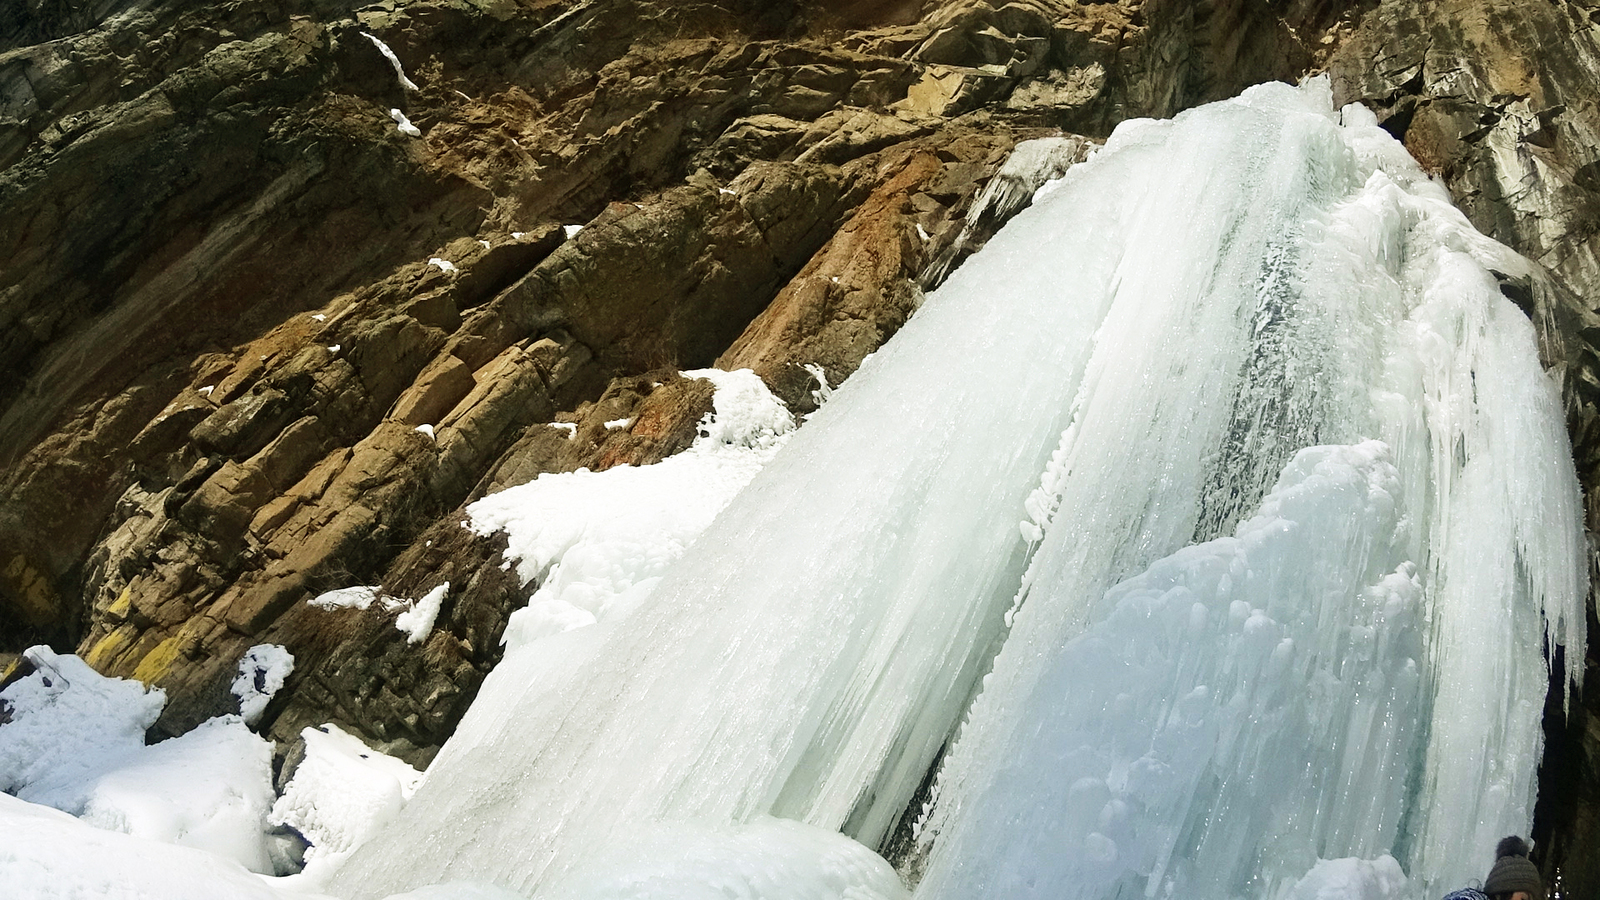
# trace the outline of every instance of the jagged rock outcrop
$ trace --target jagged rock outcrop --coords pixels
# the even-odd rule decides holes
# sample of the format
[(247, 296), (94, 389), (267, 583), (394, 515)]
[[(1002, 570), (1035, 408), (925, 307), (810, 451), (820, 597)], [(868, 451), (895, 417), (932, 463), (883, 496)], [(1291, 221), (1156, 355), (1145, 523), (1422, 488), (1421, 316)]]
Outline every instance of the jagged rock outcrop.
[[(1443, 179), (1476, 225), (1546, 266), (1550, 278), (1504, 288), (1540, 324), (1545, 360), (1563, 384), (1593, 531), (1600, 528), (1600, 379), (1595, 306), (1600, 295), (1600, 123), (1590, 89), (1600, 75), (1600, 3), (1583, 0), (947, 0), (398, 0), (362, 7), (325, 0), (242, 0), (198, 6), (165, 0), (23, 1), (0, 9), (0, 654), (46, 640), (108, 672), (160, 684), (172, 699), (158, 728), (176, 734), (229, 707), (235, 662), (252, 643), (285, 643), (300, 663), (261, 726), (287, 746), (303, 726), (332, 720), (420, 763), (448, 734), (497, 656), (506, 615), (528, 590), (500, 567), (500, 546), (458, 528), (461, 504), (542, 473), (653, 461), (687, 445), (709, 403), (709, 386), (672, 373), (696, 366), (753, 367), (798, 414), (812, 409), (813, 366), (835, 385), (899, 327), (931, 286), (997, 223), (968, 212), (1018, 142), (1068, 134), (1077, 153), (1129, 116), (1165, 116), (1260, 81), (1328, 70), (1340, 100), (1365, 102)], [(1600, 881), (1600, 723), (1600, 682), (1570, 720), (1552, 717), (1541, 861), (1579, 895)], [(321, 610), (303, 602), (323, 590), (367, 583), (412, 598), (446, 580), (454, 587), (431, 636), (410, 647), (385, 610)]]

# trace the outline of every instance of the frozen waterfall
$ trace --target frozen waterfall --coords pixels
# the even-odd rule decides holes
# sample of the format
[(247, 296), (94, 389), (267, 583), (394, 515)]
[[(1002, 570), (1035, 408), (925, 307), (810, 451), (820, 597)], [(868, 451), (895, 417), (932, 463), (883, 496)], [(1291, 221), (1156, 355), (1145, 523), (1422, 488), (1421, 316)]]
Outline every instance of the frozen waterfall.
[[(455, 878), (488, 881), (529, 894), (616, 896), (572, 887), (594, 863), (665, 833), (734, 834), (740, 861), (794, 837), (778, 871), (806, 853), (857, 872), (861, 862), (769, 818), (794, 819), (880, 846), (916, 818), (918, 897), (1308, 897), (1336, 859), (1354, 858), (1371, 890), (1421, 898), (1480, 877), (1494, 839), (1530, 824), (1549, 638), (1581, 661), (1585, 566), (1579, 497), (1555, 389), (1537, 365), (1531, 325), (1498, 291), (1494, 273), (1528, 275), (1527, 262), (1477, 233), (1364, 109), (1333, 110), (1325, 82), (1298, 87), (1266, 85), (1164, 122), (1130, 121), (972, 257), (767, 465), (629, 615), (515, 646), (496, 670), (398, 821), (352, 857), (330, 884), (338, 896), (375, 897)], [(944, 750), (932, 802), (910, 807)]]

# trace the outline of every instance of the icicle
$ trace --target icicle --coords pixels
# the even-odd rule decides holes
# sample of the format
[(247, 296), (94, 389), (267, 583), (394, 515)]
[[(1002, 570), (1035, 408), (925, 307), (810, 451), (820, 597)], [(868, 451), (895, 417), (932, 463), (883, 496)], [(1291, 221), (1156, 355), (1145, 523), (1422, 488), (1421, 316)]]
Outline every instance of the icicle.
[(389, 61), (395, 72), (399, 83), (403, 89), (410, 91), (419, 91), (419, 87), (408, 78), (399, 59), (390, 47), (380, 39), (368, 32), (362, 32), (362, 36), (371, 41), (384, 57)]

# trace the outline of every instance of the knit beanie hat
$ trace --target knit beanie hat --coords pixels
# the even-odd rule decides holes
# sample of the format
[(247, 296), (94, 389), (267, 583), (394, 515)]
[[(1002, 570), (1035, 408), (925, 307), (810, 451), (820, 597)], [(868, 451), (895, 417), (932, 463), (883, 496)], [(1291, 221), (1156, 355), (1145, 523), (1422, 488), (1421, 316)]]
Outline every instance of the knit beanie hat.
[(1519, 836), (1508, 836), (1499, 842), (1496, 849), (1496, 860), (1484, 884), (1483, 891), (1490, 896), (1524, 891), (1537, 900), (1544, 900), (1544, 889), (1538, 869), (1528, 858), (1531, 847)]

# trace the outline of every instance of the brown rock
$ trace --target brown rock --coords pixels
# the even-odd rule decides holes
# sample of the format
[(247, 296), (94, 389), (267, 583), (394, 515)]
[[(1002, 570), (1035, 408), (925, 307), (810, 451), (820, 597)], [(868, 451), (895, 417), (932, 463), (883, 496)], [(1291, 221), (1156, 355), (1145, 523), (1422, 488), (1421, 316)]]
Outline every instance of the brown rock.
[(427, 367), (396, 403), (392, 417), (401, 422), (411, 425), (433, 424), (439, 421), (464, 397), (476, 386), (470, 367), (452, 354), (443, 354)]

